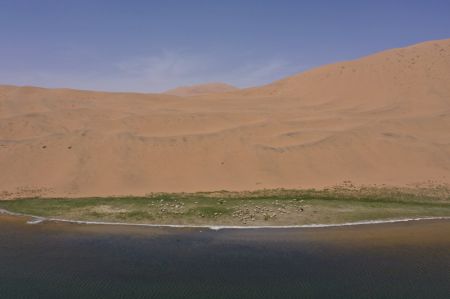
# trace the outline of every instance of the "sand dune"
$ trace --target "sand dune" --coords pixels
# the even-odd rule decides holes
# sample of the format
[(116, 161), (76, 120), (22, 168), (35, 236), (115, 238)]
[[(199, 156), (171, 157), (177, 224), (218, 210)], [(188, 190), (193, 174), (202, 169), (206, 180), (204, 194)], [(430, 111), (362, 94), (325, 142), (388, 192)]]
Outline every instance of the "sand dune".
[(229, 92), (238, 90), (239, 89), (229, 84), (221, 83), (209, 83), (205, 84), (201, 84), (189, 86), (184, 86), (172, 89), (163, 93), (177, 96), (190, 96), (199, 95), (212, 94)]
[(72, 196), (141, 194), (159, 191), (247, 190), (282, 187), (288, 188), (323, 187), (349, 180), (357, 184), (378, 184), (401, 185), (424, 182), (450, 183), (450, 40), (440, 40), (383, 52), (356, 60), (320, 67), (261, 87), (185, 98), (166, 94), (105, 93), (62, 89), (4, 86), (0, 87), (0, 189), (11, 196), (49, 195)]

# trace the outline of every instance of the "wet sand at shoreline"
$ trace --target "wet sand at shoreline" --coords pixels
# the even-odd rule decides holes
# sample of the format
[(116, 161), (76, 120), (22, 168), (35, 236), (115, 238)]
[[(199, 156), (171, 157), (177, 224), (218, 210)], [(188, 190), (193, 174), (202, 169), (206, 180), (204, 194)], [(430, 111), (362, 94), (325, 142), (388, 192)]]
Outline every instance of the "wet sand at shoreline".
[(0, 223), (2, 227), (9, 226), (13, 229), (31, 233), (36, 232), (81, 233), (100, 234), (111, 234), (144, 235), (148, 237), (159, 235), (198, 234), (213, 234), (223, 237), (228, 241), (250, 240), (273, 241), (298, 241), (299, 238), (313, 240), (318, 242), (355, 243), (362, 245), (366, 242), (378, 242), (382, 245), (407, 245), (421, 245), (425, 244), (450, 246), (450, 219), (423, 220), (389, 223), (379, 223), (363, 225), (350, 225), (326, 227), (273, 228), (248, 229), (239, 227), (235, 229), (224, 228), (220, 231), (201, 227), (158, 227), (110, 225), (81, 224), (66, 222), (57, 222), (53, 221), (35, 224), (26, 224), (31, 218), (23, 216), (0, 215)]

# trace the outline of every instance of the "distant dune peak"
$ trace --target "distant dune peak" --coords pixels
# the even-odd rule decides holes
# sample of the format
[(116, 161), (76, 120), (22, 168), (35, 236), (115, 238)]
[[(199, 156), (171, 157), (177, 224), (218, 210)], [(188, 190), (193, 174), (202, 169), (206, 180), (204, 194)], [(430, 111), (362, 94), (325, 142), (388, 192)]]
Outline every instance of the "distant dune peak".
[(233, 86), (229, 84), (218, 82), (211, 83), (199, 84), (188, 86), (183, 86), (176, 88), (168, 90), (164, 93), (166, 94), (180, 96), (190, 96), (208, 94), (222, 93), (234, 91), (238, 90), (238, 88)]

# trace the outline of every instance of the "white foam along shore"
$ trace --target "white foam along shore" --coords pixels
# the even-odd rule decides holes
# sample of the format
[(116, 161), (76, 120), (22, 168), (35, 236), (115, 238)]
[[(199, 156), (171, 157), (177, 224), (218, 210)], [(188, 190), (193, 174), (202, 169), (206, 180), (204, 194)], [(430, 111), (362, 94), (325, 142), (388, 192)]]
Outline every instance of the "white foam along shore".
[(403, 218), (394, 219), (374, 220), (359, 221), (342, 223), (320, 224), (287, 225), (269, 225), (255, 226), (213, 225), (199, 225), (177, 224), (156, 224), (134, 223), (114, 222), (92, 221), (73, 220), (56, 218), (50, 218), (20, 213), (12, 212), (4, 209), (0, 209), (0, 214), (16, 216), (28, 217), (32, 218), (26, 223), (31, 224), (38, 224), (44, 222), (57, 222), (77, 224), (96, 225), (132, 226), (141, 227), (173, 228), (198, 228), (215, 230), (230, 229), (283, 229), (306, 228), (322, 228), (331, 227), (354, 226), (359, 225), (382, 224), (416, 221), (431, 220), (450, 220), (450, 216), (425, 217)]

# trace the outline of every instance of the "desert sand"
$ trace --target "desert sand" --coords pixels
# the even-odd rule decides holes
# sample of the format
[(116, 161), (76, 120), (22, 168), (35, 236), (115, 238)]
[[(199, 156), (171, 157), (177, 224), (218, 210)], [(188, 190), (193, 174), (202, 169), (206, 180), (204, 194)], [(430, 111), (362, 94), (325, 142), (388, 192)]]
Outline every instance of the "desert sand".
[(184, 86), (168, 90), (163, 93), (178, 96), (187, 96), (202, 95), (209, 94), (222, 93), (235, 91), (239, 89), (229, 84), (223, 83), (207, 83), (205, 84), (201, 84), (189, 86)]
[(351, 181), (355, 184), (373, 184), (402, 185), (426, 182), (450, 183), (450, 39), (423, 43), (400, 49), (390, 50), (359, 59), (316, 68), (265, 86), (222, 93), (212, 93), (183, 97), (166, 94), (113, 93), (28, 87), (0, 86), (0, 190), (3, 196), (75, 196), (140, 195), (152, 192), (166, 192), (222, 190), (251, 190), (267, 188), (319, 188)]

